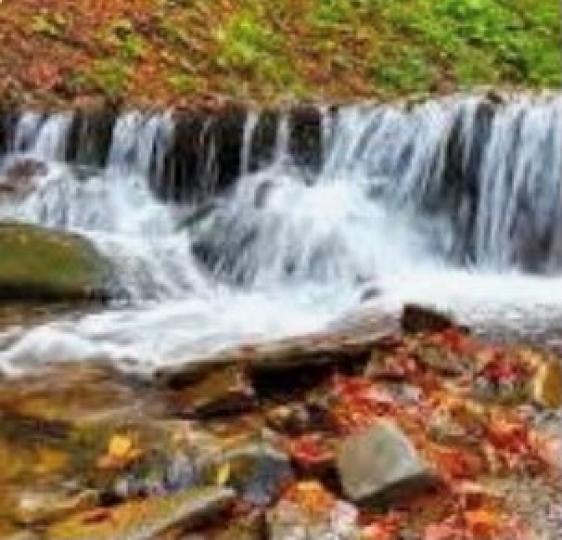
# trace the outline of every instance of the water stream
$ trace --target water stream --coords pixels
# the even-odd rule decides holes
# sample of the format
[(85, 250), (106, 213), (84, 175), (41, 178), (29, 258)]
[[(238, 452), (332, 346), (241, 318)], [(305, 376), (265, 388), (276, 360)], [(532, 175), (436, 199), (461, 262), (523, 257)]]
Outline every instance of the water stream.
[[(165, 197), (162, 193), (197, 192), (192, 185), (172, 188), (168, 163), (172, 142), (179, 136), (178, 120), (171, 114), (126, 113), (115, 119), (109, 148), (101, 164), (69, 159), (69, 146), (78, 144), (73, 128), (77, 115), (24, 113), (14, 123), (1, 164), (6, 171), (17, 161), (35, 159), (49, 166), (35, 178), (35, 188), (22, 198), (0, 203), (0, 217), (77, 232), (91, 239), (117, 268), (123, 295), (99, 312), (55, 319), (32, 327), (15, 325), (0, 333), (0, 367), (10, 371), (25, 370), (41, 362), (110, 358), (126, 369), (148, 371), (235, 343), (312, 332), (361, 313), (396, 312), (405, 301), (423, 302), (453, 311), (462, 321), (485, 330), (512, 333), (562, 345), (562, 96), (516, 96), (499, 103), (482, 96), (460, 96), (409, 106), (356, 106), (318, 109), (319, 169), (302, 166), (291, 152), (293, 135), (288, 113), (280, 114), (267, 160), (253, 157), (260, 134), (260, 113), (249, 112), (240, 132), (239, 167), (230, 186), (220, 186), (219, 154), (222, 146), (214, 136), (213, 119), (203, 121), (198, 137), (197, 197)], [(89, 153), (78, 147), (75, 156)]]

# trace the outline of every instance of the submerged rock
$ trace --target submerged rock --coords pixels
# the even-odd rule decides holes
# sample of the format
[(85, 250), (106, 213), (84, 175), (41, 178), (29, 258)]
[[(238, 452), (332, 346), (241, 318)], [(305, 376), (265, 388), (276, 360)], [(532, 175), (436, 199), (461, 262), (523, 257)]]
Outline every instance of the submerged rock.
[(389, 422), (382, 421), (365, 432), (348, 437), (342, 444), (337, 456), (337, 466), (341, 483), (346, 496), (354, 502), (368, 502), (375, 499), (396, 498), (427, 487), (436, 481), (435, 474), (431, 471), (407, 436), (395, 425)]
[(121, 539), (150, 540), (171, 530), (186, 532), (214, 520), (231, 505), (235, 497), (234, 491), (227, 488), (207, 487), (188, 491), (167, 497), (155, 497), (142, 500), (131, 501), (115, 507), (99, 508), (93, 511), (82, 513), (55, 524), (48, 529), (46, 535), (46, 540), (110, 540)]
[(28, 159), (17, 161), (11, 164), (0, 177), (0, 201), (3, 199), (19, 199), (24, 197), (33, 191), (36, 187), (36, 183), (35, 179), (46, 174), (48, 169), (45, 163), (29, 158)]
[(5, 222), (0, 224), (0, 300), (35, 301), (68, 301), (102, 299), (109, 296), (111, 273), (109, 263), (100, 255), (89, 241), (77, 235), (47, 229), (32, 225)]

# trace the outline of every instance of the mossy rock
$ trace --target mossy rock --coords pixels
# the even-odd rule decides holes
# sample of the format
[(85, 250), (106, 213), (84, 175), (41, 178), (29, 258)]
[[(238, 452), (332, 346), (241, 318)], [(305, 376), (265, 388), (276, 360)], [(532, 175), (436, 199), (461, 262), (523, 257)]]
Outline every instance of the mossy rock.
[(111, 273), (109, 263), (100, 255), (89, 241), (77, 235), (43, 228), (34, 225), (5, 222), (0, 224), (0, 300), (35, 301), (53, 301), (100, 300), (108, 297)]

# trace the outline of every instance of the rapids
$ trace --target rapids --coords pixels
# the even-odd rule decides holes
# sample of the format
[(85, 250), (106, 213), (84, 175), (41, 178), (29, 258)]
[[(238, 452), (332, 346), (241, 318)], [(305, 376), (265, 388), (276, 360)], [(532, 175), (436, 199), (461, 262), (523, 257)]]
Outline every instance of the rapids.
[[(123, 368), (146, 372), (237, 343), (312, 332), (364, 315), (394, 313), (408, 300), (431, 304), (454, 312), (461, 321), (488, 333), (516, 335), (562, 345), (562, 97), (514, 95), (499, 99), (486, 96), (457, 96), (413, 105), (326, 107), (316, 109), (317, 125), (302, 138), (289, 113), (244, 113), (239, 129), (219, 131), (216, 118), (198, 120), (193, 153), (181, 151), (188, 130), (174, 114), (124, 113), (111, 121), (109, 142), (104, 149), (97, 128), (76, 113), (10, 115), (4, 122), (2, 171), (19, 161), (33, 159), (48, 165), (46, 174), (38, 173), (33, 190), (20, 199), (0, 202), (0, 217), (77, 232), (91, 239), (119, 271), (121, 293), (104, 309), (26, 326), (14, 325), (0, 332), (0, 367), (12, 374), (47, 361), (110, 359)], [(297, 151), (308, 144), (306, 160)]]

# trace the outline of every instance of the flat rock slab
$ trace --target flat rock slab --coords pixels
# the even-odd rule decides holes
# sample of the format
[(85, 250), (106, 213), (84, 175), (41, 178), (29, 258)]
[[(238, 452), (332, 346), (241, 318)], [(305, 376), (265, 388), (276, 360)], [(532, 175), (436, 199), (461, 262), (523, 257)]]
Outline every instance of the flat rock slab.
[(155, 537), (176, 528), (187, 532), (191, 529), (216, 518), (229, 507), (235, 497), (234, 491), (227, 488), (209, 487), (192, 490), (168, 497), (158, 497), (128, 502), (114, 508), (100, 509), (96, 515), (94, 511), (86, 514), (78, 514), (49, 528), (46, 535), (47, 540), (151, 540)]
[(61, 427), (83, 426), (88, 423), (137, 410), (146, 396), (121, 374), (100, 364), (70, 363), (62, 363), (37, 370), (33, 373), (16, 379), (6, 379), (0, 382), (0, 417), (12, 417), (21, 420), (25, 419), (46, 425), (55, 423)]
[(234, 347), (211, 355), (187, 359), (178, 366), (164, 369), (156, 373), (157, 379), (166, 385), (178, 388), (190, 383), (203, 372), (222, 366), (236, 364), (242, 365), (251, 373), (275, 373), (310, 366), (326, 365), (362, 359), (367, 359), (373, 347), (392, 336), (399, 330), (396, 321), (387, 319), (379, 321), (371, 321), (369, 325), (358, 325), (354, 328), (336, 328), (328, 331), (277, 340)]
[(417, 490), (423, 489), (436, 482), (436, 476), (430, 469), (407, 436), (393, 423), (384, 420), (362, 433), (350, 436), (342, 443), (337, 456), (337, 466), (342, 487), (348, 498), (355, 502), (368, 502), (378, 499), (394, 499)]

